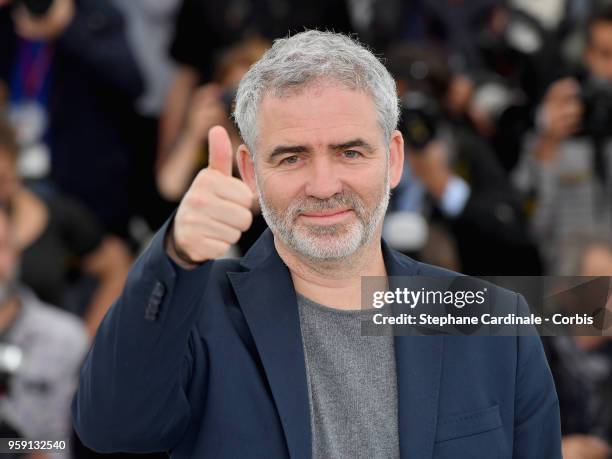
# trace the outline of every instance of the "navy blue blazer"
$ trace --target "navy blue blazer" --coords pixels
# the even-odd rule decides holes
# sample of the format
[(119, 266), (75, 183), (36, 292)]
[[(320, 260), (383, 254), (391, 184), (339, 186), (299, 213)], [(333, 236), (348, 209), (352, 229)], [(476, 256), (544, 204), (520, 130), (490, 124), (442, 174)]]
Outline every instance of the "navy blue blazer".
[[(163, 241), (169, 223), (165, 224), (133, 267), (122, 294), (104, 318), (82, 369), (80, 384), (72, 406), (75, 429), (86, 446), (101, 452), (138, 452), (168, 451), (173, 458), (283, 458), (306, 459), (311, 457), (311, 432), (307, 383), (296, 298), (290, 274), (274, 248), (272, 232), (267, 230), (243, 259), (209, 261), (189, 272), (175, 265), (165, 253)], [(400, 336), (395, 338), (400, 448), (402, 459), (447, 458), (561, 458), (558, 400), (539, 337)], [(389, 275), (450, 275), (447, 271), (415, 261), (388, 248), (383, 242), (384, 258)], [(518, 307), (524, 300), (513, 292), (496, 287), (499, 300)]]

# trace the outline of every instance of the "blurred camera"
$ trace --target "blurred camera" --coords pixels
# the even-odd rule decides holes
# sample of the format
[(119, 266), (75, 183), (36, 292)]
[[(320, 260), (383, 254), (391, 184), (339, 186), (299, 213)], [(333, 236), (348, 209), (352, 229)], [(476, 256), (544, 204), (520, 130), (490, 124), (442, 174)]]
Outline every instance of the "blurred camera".
[(17, 6), (22, 5), (29, 13), (31, 15), (35, 17), (40, 17), (45, 15), (52, 5), (54, 0), (15, 0), (14, 5)]
[(439, 127), (445, 116), (442, 103), (447, 92), (451, 76), (448, 64), (448, 57), (444, 50), (434, 46), (423, 47), (405, 44), (401, 44), (390, 48), (387, 52), (387, 67), (396, 80), (400, 99), (400, 117), (399, 129), (405, 138), (406, 144), (414, 154), (422, 151), (424, 147), (436, 137)]
[(436, 137), (437, 131), (441, 118), (441, 110), (437, 101), (435, 98), (423, 91), (408, 91), (401, 97), (400, 101), (401, 115), (399, 129), (406, 141), (408, 147), (415, 153), (422, 151), (426, 145)]
[(584, 109), (582, 134), (598, 138), (606, 137), (612, 135), (612, 84), (607, 82), (599, 81), (593, 78), (589, 78), (583, 81), (581, 88), (581, 96)]
[(495, 75), (489, 74), (482, 74), (476, 83), (472, 103), (472, 107), (487, 118), (492, 125), (499, 131), (514, 132), (518, 133), (523, 132), (527, 129), (530, 117), (528, 101), (526, 96), (521, 89), (514, 87), (506, 80)]

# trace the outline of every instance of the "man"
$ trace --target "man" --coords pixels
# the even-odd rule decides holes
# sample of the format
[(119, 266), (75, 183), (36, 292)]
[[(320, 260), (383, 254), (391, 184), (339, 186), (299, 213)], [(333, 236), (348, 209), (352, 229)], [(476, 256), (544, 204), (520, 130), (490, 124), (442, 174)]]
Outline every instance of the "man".
[[(416, 210), (428, 216), (429, 229), (447, 232), (456, 248), (456, 255), (462, 274), (482, 276), (519, 275), (541, 275), (541, 265), (536, 247), (530, 239), (521, 200), (491, 148), (467, 120), (467, 116), (455, 104), (455, 94), (458, 78), (452, 78), (447, 55), (436, 47), (399, 45), (386, 52), (387, 66), (396, 79), (402, 103), (400, 130), (406, 138), (406, 165), (403, 178), (395, 190), (388, 211)], [(424, 260), (450, 268), (450, 263), (444, 263), (445, 258), (454, 251), (433, 242), (431, 237), (422, 253)], [(426, 76), (414, 73), (415, 66), (424, 67)]]
[(214, 68), (224, 51), (242, 41), (258, 37), (271, 40), (305, 29), (329, 29), (344, 32), (352, 31), (349, 3), (344, 0), (314, 0), (307, 2), (296, 0), (207, 0), (181, 0), (176, 17), (174, 32), (169, 51), (177, 66), (166, 102), (161, 124), (159, 158), (163, 162), (166, 156), (191, 137), (188, 124), (182, 123), (187, 119), (190, 108), (194, 103), (202, 84), (209, 83), (214, 79)]
[[(47, 175), (49, 164), (51, 178), (60, 190), (77, 198), (95, 214), (107, 230), (122, 237), (127, 237), (129, 219), (132, 215), (131, 194), (130, 168), (142, 142), (142, 138), (135, 138), (134, 131), (140, 126), (134, 114), (134, 103), (142, 95), (144, 84), (141, 73), (126, 36), (124, 17), (111, 1), (81, 0), (53, 0), (43, 14), (36, 15), (28, 8), (29, 2), (0, 0), (0, 17), (0, 38), (4, 40), (0, 56), (0, 80), (6, 81), (9, 88), (11, 116), (24, 137), (29, 134), (28, 145), (38, 145), (28, 164), (35, 179)], [(48, 142), (50, 155), (41, 155), (40, 142)], [(152, 172), (138, 163), (139, 179)], [(32, 2), (40, 9), (46, 2)]]
[[(381, 245), (381, 227), (391, 188), (398, 184), (403, 166), (403, 138), (395, 129), (399, 112), (394, 80), (374, 55), (343, 35), (310, 31), (277, 41), (240, 81), (234, 114), (246, 145), (238, 147), (238, 163), (244, 181), (231, 177), (232, 151), (226, 132), (218, 126), (210, 130), (210, 166), (198, 174), (171, 221), (163, 227), (134, 267), (124, 292), (104, 320), (84, 367), (72, 410), (77, 432), (86, 445), (101, 451), (169, 451), (172, 457), (275, 458), (353, 458), (560, 457), (558, 404), (553, 384), (538, 337), (362, 337), (359, 332), (361, 276), (450, 275), (441, 269), (417, 263)], [(257, 192), (269, 229), (241, 261), (216, 259), (250, 226), (253, 194)], [(499, 289), (498, 296), (514, 308), (526, 306), (515, 293)]]
[[(8, 427), (28, 440), (67, 440), (71, 434), (70, 413), (69, 406), (77, 383), (78, 371), (88, 347), (89, 340), (83, 325), (75, 316), (43, 303), (29, 291), (20, 286), (17, 279), (19, 258), (14, 230), (4, 207), (0, 207), (0, 387), (0, 420), (4, 430)], [(69, 457), (68, 451), (49, 451), (48, 457)]]
[[(544, 338), (543, 342), (548, 355), (548, 359), (555, 382), (559, 399), (562, 424), (562, 450), (564, 459), (578, 459), (586, 457), (594, 459), (608, 459), (612, 453), (612, 412), (609, 408), (612, 404), (612, 342), (609, 336), (558, 336)], [(594, 236), (587, 237), (581, 236), (574, 253), (567, 254), (563, 273), (588, 278), (612, 275), (612, 244), (608, 237)]]
[[(10, 209), (13, 215), (13, 228), (17, 248), (20, 253), (19, 275), (21, 283), (27, 286), (44, 302), (81, 315), (88, 332), (92, 338), (110, 303), (120, 294), (133, 259), (126, 244), (118, 238), (103, 231), (95, 217), (77, 201), (62, 193), (40, 187), (25, 181), (19, 174), (18, 163), (22, 159), (13, 127), (0, 115), (0, 205)], [(86, 292), (82, 291), (85, 278), (96, 283)]]
[(516, 183), (526, 192), (537, 197), (537, 201), (532, 219), (533, 228), (545, 255), (548, 267), (552, 272), (565, 257), (565, 252), (576, 249), (570, 244), (575, 234), (609, 234), (612, 224), (612, 148), (610, 126), (612, 121), (612, 8), (609, 4), (604, 8), (595, 10), (587, 26), (587, 42), (583, 58), (583, 70), (578, 78), (563, 78), (552, 84), (546, 93), (537, 116), (535, 133), (527, 138), (523, 159), (515, 172)]

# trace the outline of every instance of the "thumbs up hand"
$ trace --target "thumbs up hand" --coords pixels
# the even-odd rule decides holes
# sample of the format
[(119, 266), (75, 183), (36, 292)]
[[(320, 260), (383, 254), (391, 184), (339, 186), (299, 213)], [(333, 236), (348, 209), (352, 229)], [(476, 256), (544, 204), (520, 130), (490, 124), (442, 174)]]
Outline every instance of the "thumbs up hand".
[(214, 126), (209, 132), (209, 166), (199, 172), (180, 204), (166, 242), (167, 253), (178, 264), (186, 268), (192, 268), (205, 261), (221, 257), (229, 247), (240, 239), (242, 233), (250, 227), (252, 220), (251, 206), (253, 199), (253, 194), (249, 187), (239, 179), (232, 176), (232, 146), (226, 130), (220, 126)]

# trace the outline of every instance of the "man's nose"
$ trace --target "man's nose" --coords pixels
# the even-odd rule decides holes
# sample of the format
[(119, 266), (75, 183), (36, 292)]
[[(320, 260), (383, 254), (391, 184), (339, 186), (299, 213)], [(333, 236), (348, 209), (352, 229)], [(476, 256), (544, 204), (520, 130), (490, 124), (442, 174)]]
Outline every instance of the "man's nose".
[(327, 156), (322, 158), (317, 158), (311, 162), (308, 180), (305, 191), (307, 195), (321, 199), (327, 199), (340, 192), (342, 188), (342, 184), (335, 167)]

